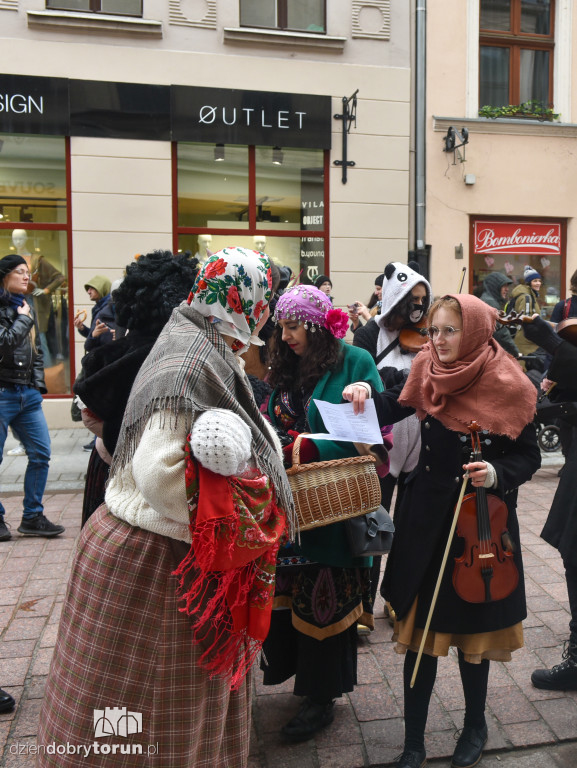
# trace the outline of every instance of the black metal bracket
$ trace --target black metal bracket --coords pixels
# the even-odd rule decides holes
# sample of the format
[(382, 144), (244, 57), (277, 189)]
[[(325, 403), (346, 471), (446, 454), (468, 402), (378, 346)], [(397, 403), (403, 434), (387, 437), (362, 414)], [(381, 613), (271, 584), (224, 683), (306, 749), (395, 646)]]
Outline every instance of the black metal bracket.
[(347, 159), (347, 136), (353, 122), (356, 128), (356, 119), (357, 97), (359, 90), (358, 88), (349, 98), (342, 97), (343, 113), (334, 115), (334, 119), (338, 120), (342, 120), (342, 160), (335, 160), (333, 165), (342, 166), (342, 183), (347, 184), (347, 168), (355, 166), (355, 162)]
[(465, 162), (465, 150), (463, 150), (463, 155), (458, 151), (460, 147), (465, 147), (469, 140), (469, 134), (467, 129), (463, 127), (460, 131), (451, 126), (448, 130), (446, 136), (443, 137), (444, 146), (443, 151), (446, 152), (453, 152), (454, 157), (453, 162), (454, 166), (456, 163), (456, 156), (459, 157), (460, 162)]

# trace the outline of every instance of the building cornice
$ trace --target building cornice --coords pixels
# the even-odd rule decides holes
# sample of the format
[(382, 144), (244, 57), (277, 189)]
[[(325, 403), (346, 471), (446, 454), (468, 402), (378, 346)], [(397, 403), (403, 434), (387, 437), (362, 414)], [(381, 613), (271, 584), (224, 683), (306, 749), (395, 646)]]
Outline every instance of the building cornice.
[(449, 127), (466, 127), (469, 133), (499, 134), (510, 135), (551, 136), (559, 138), (577, 138), (577, 124), (534, 120), (530, 119), (496, 118), (470, 118), (437, 116), (433, 116), (433, 130), (446, 133)]
[(53, 29), (102, 33), (108, 34), (113, 33), (131, 36), (141, 36), (161, 38), (163, 34), (162, 22), (135, 17), (66, 11), (42, 10), (43, 11), (27, 10), (28, 28)]
[(244, 27), (235, 28), (224, 27), (224, 41), (230, 43), (259, 43), (267, 45), (283, 45), (296, 46), (341, 52), (344, 48), (347, 38), (314, 34), (302, 32), (290, 32), (279, 30)]

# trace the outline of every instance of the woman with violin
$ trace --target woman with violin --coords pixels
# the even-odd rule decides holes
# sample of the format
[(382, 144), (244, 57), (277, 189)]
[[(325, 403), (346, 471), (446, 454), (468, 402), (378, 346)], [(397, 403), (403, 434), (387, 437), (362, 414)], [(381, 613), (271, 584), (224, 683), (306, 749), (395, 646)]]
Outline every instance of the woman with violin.
[[(397, 768), (420, 768), (426, 764), (424, 737), (429, 703), (437, 671), (437, 658), (456, 646), (465, 702), (464, 725), (452, 759), (452, 768), (468, 768), (479, 763), (487, 737), (485, 710), (490, 660), (510, 661), (512, 651), (523, 646), (522, 622), (526, 615), (523, 569), (516, 512), (517, 490), (540, 467), (540, 455), (532, 422), (536, 397), (534, 387), (515, 361), (492, 338), (498, 312), (471, 295), (448, 295), (434, 303), (429, 313), (429, 342), (416, 357), (405, 385), (374, 396), (379, 420), (390, 424), (414, 413), (421, 422), (421, 450), (417, 467), (409, 476), (385, 573), (384, 592), (396, 614), (395, 635), (398, 653), (404, 653), (405, 733), (404, 751), (397, 761)], [(365, 384), (348, 386), (342, 394), (362, 409), (366, 395)], [(472, 460), (469, 434), (476, 449)], [(454, 522), (458, 525), (456, 536), (451, 531)]]
[[(375, 361), (386, 390), (404, 380), (418, 351), (428, 340), (426, 333), (426, 314), (431, 302), (431, 288), (427, 280), (414, 269), (398, 262), (391, 262), (385, 268), (381, 304), (381, 314), (355, 333), (353, 344), (369, 350)], [(404, 487), (404, 480), (416, 466), (420, 448), (420, 429), (418, 420), (414, 415), (393, 426), (393, 446), (389, 453), (390, 463), (389, 475), (381, 479), (382, 505), (389, 511), (394, 490), (398, 483), (397, 499), (395, 511), (399, 509)], [(380, 573), (381, 557), (374, 557), (371, 573), (371, 584), (373, 603), (376, 595)]]
[[(569, 638), (565, 645), (562, 662), (549, 669), (536, 669), (530, 677), (535, 688), (550, 690), (577, 690), (577, 490), (576, 486), (577, 468), (577, 426), (572, 426), (572, 437), (564, 468), (541, 537), (558, 550), (562, 558), (565, 571), (570, 613)], [(556, 333), (551, 325), (538, 316), (523, 319), (522, 330), (526, 337), (552, 355), (552, 360), (542, 386), (548, 391), (551, 402), (577, 401), (577, 318), (568, 318), (558, 323)]]

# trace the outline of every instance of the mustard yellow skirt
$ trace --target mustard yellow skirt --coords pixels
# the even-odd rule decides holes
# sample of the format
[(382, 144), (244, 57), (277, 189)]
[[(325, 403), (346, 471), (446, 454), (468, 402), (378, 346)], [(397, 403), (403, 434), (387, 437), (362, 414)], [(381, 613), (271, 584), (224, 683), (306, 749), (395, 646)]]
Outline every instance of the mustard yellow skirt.
[[(510, 661), (512, 652), (524, 646), (522, 622), (520, 622), (510, 627), (486, 633), (466, 634), (443, 633), (429, 630), (423, 652), (433, 656), (447, 656), (450, 647), (457, 647), (463, 652), (465, 660), (470, 663), (479, 663), (484, 659), (495, 661)], [(415, 627), (415, 620), (418, 598), (416, 598), (407, 616), (401, 621), (395, 620), (393, 638), (397, 644), (395, 649), (397, 653), (404, 654), (408, 650), (418, 652), (423, 636), (423, 629)]]

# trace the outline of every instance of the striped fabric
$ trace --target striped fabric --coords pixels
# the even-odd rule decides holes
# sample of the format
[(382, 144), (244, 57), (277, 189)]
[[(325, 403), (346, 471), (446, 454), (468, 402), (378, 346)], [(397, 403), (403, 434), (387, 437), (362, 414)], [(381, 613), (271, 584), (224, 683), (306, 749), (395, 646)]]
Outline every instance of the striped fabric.
[[(87, 766), (109, 768), (245, 768), (248, 758), (250, 723), (250, 675), (237, 692), (232, 692), (222, 678), (209, 679), (196, 662), (202, 650), (192, 644), (189, 619), (179, 612), (175, 595), (176, 578), (170, 575), (189, 546), (132, 526), (111, 516), (103, 504), (84, 526), (70, 579), (41, 715), (38, 736), (39, 751), (37, 768)], [(95, 734), (95, 709), (109, 716), (103, 728), (117, 730), (109, 735)], [(119, 718), (116, 708), (142, 715), (142, 732), (135, 733), (137, 718)]]

